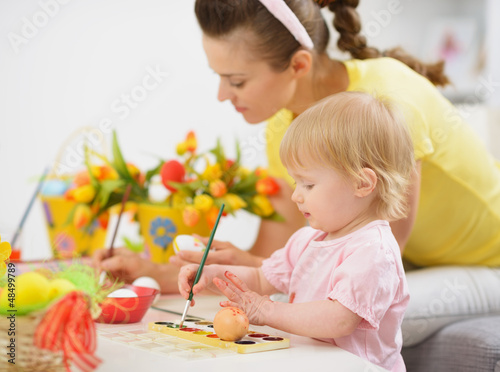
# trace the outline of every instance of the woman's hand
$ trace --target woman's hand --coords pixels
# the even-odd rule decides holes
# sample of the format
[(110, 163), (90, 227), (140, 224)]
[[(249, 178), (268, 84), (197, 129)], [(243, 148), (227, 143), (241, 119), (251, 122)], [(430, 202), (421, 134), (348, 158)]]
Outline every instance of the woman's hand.
[(242, 309), (246, 314), (251, 324), (258, 325), (266, 325), (266, 320), (273, 311), (274, 306), (274, 302), (270, 300), (268, 296), (262, 296), (255, 292), (251, 291), (245, 283), (232, 273), (227, 270), (223, 275), (230, 281), (225, 281), (216, 277), (212, 280), (217, 287), (229, 300), (219, 303), (223, 307), (228, 307), (233, 306)]
[(108, 257), (109, 251), (106, 249), (99, 250), (94, 253), (92, 259), (92, 265), (100, 271), (105, 271), (113, 277), (118, 279), (126, 283), (131, 283), (136, 279), (143, 276), (147, 276), (156, 280), (159, 284), (162, 293), (177, 293), (177, 278), (179, 271), (179, 267), (168, 264), (158, 264), (142, 258), (137, 254), (126, 248), (115, 248), (112, 257)]
[[(246, 251), (241, 250), (229, 242), (218, 241), (214, 240), (211, 245), (211, 250), (208, 255), (205, 264), (214, 264), (237, 265), (257, 267), (261, 265), (263, 258), (253, 255)], [(170, 263), (180, 267), (181, 266), (191, 263), (199, 264), (203, 256), (203, 252), (185, 251), (181, 251), (170, 258)], [(209, 238), (192, 235), (200, 240), (203, 244), (207, 245)]]
[(148, 274), (151, 273), (155, 264), (142, 258), (137, 254), (126, 248), (114, 248), (112, 257), (108, 257), (109, 250), (105, 249), (98, 250), (93, 254), (92, 261), (94, 267), (107, 272), (113, 276), (129, 284), (139, 277), (144, 276), (152, 276)]

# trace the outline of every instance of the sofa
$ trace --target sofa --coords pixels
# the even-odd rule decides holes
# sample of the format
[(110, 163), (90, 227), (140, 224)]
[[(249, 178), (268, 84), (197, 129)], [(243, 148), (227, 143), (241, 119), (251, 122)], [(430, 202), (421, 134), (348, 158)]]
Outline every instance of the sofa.
[(402, 353), (408, 372), (500, 372), (500, 316), (484, 316), (455, 322), (446, 326), (438, 331), (427, 339), (417, 345), (403, 348)]
[(406, 272), (411, 299), (402, 327), (404, 342), (402, 353), (408, 372), (500, 372), (500, 290), (498, 286), (500, 270), (489, 270), (477, 267), (444, 267), (424, 269)]

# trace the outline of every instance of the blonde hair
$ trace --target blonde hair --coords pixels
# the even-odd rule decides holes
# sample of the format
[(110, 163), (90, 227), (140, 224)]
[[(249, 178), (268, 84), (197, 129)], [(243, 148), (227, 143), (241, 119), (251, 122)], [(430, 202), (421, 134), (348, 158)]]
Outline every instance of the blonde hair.
[(363, 168), (368, 168), (374, 171), (377, 177), (377, 213), (381, 219), (397, 220), (405, 217), (407, 212), (406, 195), (411, 173), (414, 169), (413, 147), (409, 132), (401, 114), (386, 101), (366, 93), (358, 92), (342, 92), (323, 99), (297, 117), (289, 127), (281, 143), (280, 155), (283, 165), (288, 168), (304, 169), (313, 162), (321, 166), (334, 169), (349, 178), (361, 182), (365, 181)]

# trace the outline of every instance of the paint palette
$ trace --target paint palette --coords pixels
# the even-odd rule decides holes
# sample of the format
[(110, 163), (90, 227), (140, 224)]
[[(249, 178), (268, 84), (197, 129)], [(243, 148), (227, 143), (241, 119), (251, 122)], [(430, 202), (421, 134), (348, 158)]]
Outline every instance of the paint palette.
[(214, 358), (218, 358), (237, 355), (237, 352), (229, 349), (222, 349), (168, 335), (160, 332), (155, 332), (145, 329), (143, 325), (124, 328), (120, 325), (108, 328), (101, 327), (110, 325), (101, 323), (97, 325), (97, 331), (99, 338), (106, 339), (130, 348), (138, 349), (170, 359), (174, 359), (184, 361), (205, 360)]
[(158, 332), (186, 340), (201, 343), (209, 346), (233, 351), (244, 354), (265, 351), (281, 349), (290, 347), (290, 343), (288, 338), (278, 337), (252, 331), (249, 331), (247, 335), (238, 341), (225, 341), (220, 339), (215, 333), (213, 329), (213, 323), (205, 320), (198, 320), (194, 321), (185, 321), (182, 329), (179, 329), (179, 323), (169, 322), (149, 322), (148, 329), (155, 332)]

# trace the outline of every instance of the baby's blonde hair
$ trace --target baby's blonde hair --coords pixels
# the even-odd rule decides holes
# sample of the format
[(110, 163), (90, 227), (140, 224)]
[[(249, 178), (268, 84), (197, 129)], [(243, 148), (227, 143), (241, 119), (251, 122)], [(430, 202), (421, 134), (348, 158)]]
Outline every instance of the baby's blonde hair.
[(281, 143), (280, 150), (281, 161), (285, 167), (294, 169), (305, 168), (313, 163), (337, 170), (349, 178), (361, 182), (366, 181), (362, 169), (367, 168), (372, 169), (377, 176), (377, 213), (381, 219), (397, 220), (405, 217), (407, 212), (406, 198), (410, 177), (415, 165), (413, 154), (413, 147), (409, 131), (401, 113), (384, 100), (362, 92), (342, 92), (323, 99), (300, 115), (292, 122)]

